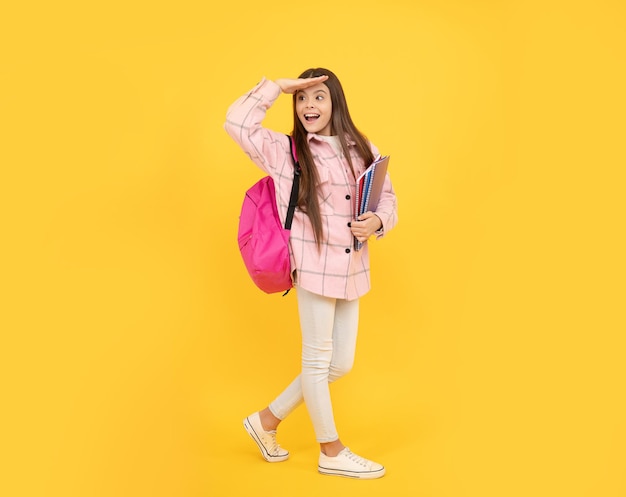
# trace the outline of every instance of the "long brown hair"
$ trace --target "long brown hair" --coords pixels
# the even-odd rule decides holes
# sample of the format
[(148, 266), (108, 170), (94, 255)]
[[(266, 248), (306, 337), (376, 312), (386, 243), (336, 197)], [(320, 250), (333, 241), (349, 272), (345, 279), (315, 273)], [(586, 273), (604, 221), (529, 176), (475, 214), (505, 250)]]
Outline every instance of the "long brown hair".
[[(347, 138), (354, 140), (357, 154), (361, 157), (365, 164), (370, 164), (374, 159), (368, 139), (355, 126), (350, 115), (342, 86), (336, 75), (330, 70), (323, 68), (312, 68), (304, 71), (299, 77), (306, 78), (328, 75), (328, 79), (322, 83), (329, 88), (332, 104), (331, 127), (331, 133), (338, 136), (344, 156), (347, 160), (356, 180), (356, 172), (350, 154)], [(319, 178), (308, 143), (307, 132), (300, 121), (296, 109), (297, 91), (293, 97), (293, 107), (294, 127), (292, 132), (301, 169), (301, 173), (298, 205), (308, 216), (312, 225), (318, 249), (323, 239), (323, 230), (317, 190), (319, 183)]]

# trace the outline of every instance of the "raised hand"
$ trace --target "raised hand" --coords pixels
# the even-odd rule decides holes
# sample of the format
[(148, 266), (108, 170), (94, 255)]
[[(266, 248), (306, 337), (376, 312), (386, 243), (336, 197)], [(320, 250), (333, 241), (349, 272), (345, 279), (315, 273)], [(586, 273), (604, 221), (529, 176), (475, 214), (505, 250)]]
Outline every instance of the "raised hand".
[(279, 85), (282, 91), (287, 94), (292, 94), (299, 90), (307, 88), (323, 82), (328, 79), (328, 75), (317, 76), (319, 77), (305, 78), (300, 78), (294, 79), (284, 78), (276, 79), (275, 83)]

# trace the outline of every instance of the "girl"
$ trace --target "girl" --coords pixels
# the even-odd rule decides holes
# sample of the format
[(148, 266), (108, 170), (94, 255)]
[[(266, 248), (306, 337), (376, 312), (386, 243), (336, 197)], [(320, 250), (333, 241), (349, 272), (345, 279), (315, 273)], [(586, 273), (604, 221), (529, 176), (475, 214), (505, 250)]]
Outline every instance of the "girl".
[(302, 373), (268, 406), (244, 419), (244, 426), (268, 462), (286, 461), (289, 453), (278, 445), (275, 434), (278, 426), (304, 399), (320, 448), (318, 471), (323, 474), (366, 479), (382, 477), (385, 471), (383, 466), (352, 453), (340, 440), (334, 423), (329, 384), (347, 373), (353, 365), (357, 335), (359, 300), (370, 288), (370, 270), (367, 244), (354, 251), (354, 238), (364, 243), (370, 236), (383, 237), (398, 222), (396, 197), (388, 175), (376, 211), (366, 213), (354, 220), (354, 200), (357, 178), (374, 159), (378, 151), (355, 126), (350, 116), (342, 87), (337, 77), (327, 69), (317, 68), (304, 71), (297, 79), (264, 79), (230, 106), (224, 128), (257, 165), (272, 177), (275, 183), (279, 213), (284, 221), (288, 205), (294, 170), (288, 137), (281, 133), (264, 128), (262, 122), (268, 110), (281, 93), (292, 94), (294, 123), (292, 134), (301, 170), (299, 197), (290, 235), (290, 244), (292, 275), (296, 291), (302, 338)]

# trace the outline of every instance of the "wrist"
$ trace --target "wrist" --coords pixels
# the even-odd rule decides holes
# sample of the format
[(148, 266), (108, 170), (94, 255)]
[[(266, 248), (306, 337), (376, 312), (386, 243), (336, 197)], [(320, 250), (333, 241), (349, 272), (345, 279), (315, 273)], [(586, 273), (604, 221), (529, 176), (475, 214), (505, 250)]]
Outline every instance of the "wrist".
[(380, 225), (380, 227), (379, 228), (375, 230), (375, 232), (379, 232), (383, 230), (383, 225), (382, 221), (378, 215), (375, 215)]

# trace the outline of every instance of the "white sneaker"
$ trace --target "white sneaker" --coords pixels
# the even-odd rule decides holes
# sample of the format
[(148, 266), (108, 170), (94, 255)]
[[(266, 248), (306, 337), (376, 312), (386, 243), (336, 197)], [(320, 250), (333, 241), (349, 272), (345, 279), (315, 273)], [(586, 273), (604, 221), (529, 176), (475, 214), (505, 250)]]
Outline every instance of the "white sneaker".
[(258, 411), (244, 419), (243, 423), (246, 430), (259, 448), (262, 455), (267, 462), (280, 462), (286, 460), (289, 456), (289, 452), (279, 446), (276, 440), (276, 431), (265, 431), (262, 426)]
[(342, 476), (360, 479), (373, 479), (382, 477), (385, 473), (385, 468), (379, 464), (368, 460), (353, 453), (346, 447), (336, 457), (330, 457), (320, 452), (318, 468), (319, 472), (326, 475), (333, 475)]

